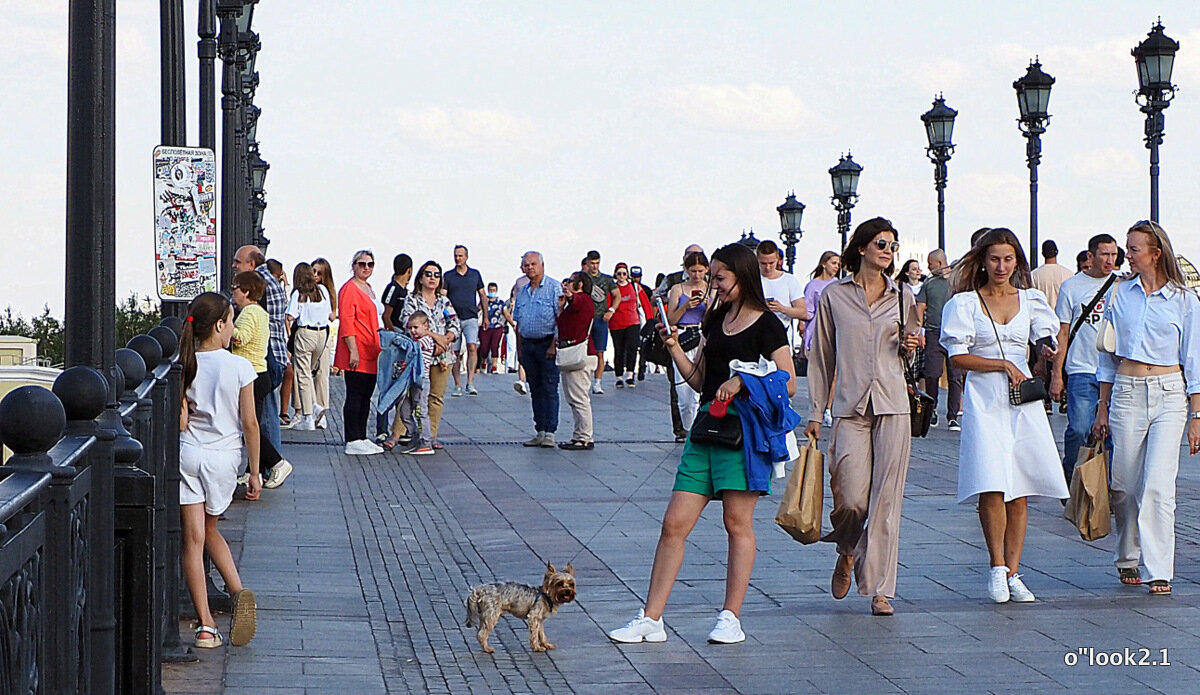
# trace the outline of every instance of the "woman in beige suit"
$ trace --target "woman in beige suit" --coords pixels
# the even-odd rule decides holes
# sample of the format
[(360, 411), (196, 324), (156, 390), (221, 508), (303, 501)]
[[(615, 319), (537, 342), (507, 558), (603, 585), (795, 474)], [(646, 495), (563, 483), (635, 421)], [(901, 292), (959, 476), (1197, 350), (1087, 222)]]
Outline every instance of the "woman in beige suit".
[[(834, 529), (821, 540), (837, 543), (838, 556), (831, 582), (831, 594), (839, 600), (849, 592), (852, 576), (857, 574), (859, 594), (872, 597), (872, 614), (889, 617), (895, 611), (889, 601), (895, 594), (901, 504), (909, 461), (911, 431), (907, 393), (901, 359), (902, 351), (919, 348), (918, 323), (914, 298), (908, 287), (892, 281), (898, 233), (887, 219), (875, 218), (858, 225), (842, 256), (843, 266), (852, 273), (827, 287), (819, 300), (808, 374), (811, 406), (806, 434), (819, 438), (824, 410), (831, 408), (834, 423), (830, 447), (830, 474), (834, 505), (830, 517)], [(836, 373), (830, 405), (830, 387)]]

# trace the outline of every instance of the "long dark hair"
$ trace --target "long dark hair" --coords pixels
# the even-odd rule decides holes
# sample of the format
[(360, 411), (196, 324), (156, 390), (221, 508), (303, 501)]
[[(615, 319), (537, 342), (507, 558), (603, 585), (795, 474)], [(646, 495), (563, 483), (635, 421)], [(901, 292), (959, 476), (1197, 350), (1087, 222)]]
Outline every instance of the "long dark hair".
[(814, 280), (819, 278), (823, 273), (825, 264), (831, 257), (841, 257), (836, 251), (828, 250), (823, 252), (817, 265), (810, 275), (810, 278)]
[(299, 295), (300, 301), (307, 302), (317, 302), (322, 301), (323, 297), (318, 287), (311, 265), (302, 261), (295, 266), (293, 274), (293, 288)]
[[(861, 267), (862, 251), (880, 232), (890, 231), (896, 240), (900, 239), (898, 233), (889, 220), (877, 216), (858, 225), (842, 254), (842, 266), (852, 273), (857, 273)], [(895, 272), (894, 255), (893, 253), (893, 262), (883, 270), (883, 275), (890, 276)]]
[(1010, 245), (1014, 250), (1017, 262), (1017, 266), (1009, 279), (1010, 284), (1019, 289), (1028, 289), (1031, 285), (1031, 276), (1028, 262), (1019, 240), (1011, 230), (1002, 227), (990, 229), (981, 236), (973, 247), (957, 264), (952, 279), (952, 285), (955, 293), (973, 291), (987, 284), (988, 276), (985, 262), (989, 248), (995, 245)]
[(907, 276), (910, 266), (920, 262), (916, 259), (909, 259), (902, 265), (899, 271), (897, 271), (895, 278), (896, 282), (906, 284), (911, 284)]
[[(745, 308), (757, 309), (765, 313), (771, 313), (764, 298), (761, 278), (755, 252), (742, 244), (734, 242), (718, 249), (712, 255), (712, 262), (720, 262), (733, 273), (739, 292), (739, 299), (736, 306), (738, 312)], [(728, 313), (735, 308), (734, 304), (717, 300), (707, 310), (702, 321), (702, 332), (708, 334), (711, 326), (720, 324)], [(709, 296), (712, 288), (712, 272), (705, 296)]]
[(205, 292), (194, 298), (190, 304), (180, 339), (180, 363), (183, 368), (181, 393), (185, 394), (195, 378), (197, 370), (196, 350), (199, 345), (213, 334), (216, 322), (229, 316), (231, 304), (229, 299), (219, 293)]
[(321, 282), (326, 288), (331, 301), (331, 308), (333, 312), (337, 312), (337, 294), (332, 276), (332, 271), (330, 263), (324, 257), (318, 257), (311, 263), (311, 267), (315, 270), (317, 266), (321, 266), (321, 271), (323, 275)]

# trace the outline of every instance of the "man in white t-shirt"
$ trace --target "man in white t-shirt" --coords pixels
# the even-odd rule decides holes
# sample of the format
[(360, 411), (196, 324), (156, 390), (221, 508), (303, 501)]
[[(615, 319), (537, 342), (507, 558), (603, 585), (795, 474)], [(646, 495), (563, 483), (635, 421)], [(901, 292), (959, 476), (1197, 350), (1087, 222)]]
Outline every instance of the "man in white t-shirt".
[(1058, 345), (1067, 347), (1057, 353), (1052, 370), (1050, 394), (1053, 400), (1059, 400), (1064, 390), (1063, 373), (1067, 374), (1066, 387), (1068, 425), (1064, 434), (1064, 471), (1067, 481), (1071, 479), (1078, 453), (1094, 422), (1099, 394), (1096, 372), (1099, 358), (1095, 344), (1098, 324), (1103, 314), (1112, 283), (1113, 270), (1119, 249), (1114, 238), (1107, 234), (1099, 234), (1089, 239), (1088, 250), (1090, 265), (1086, 270), (1069, 278), (1060, 285), (1055, 310), (1060, 322)]
[(756, 250), (764, 297), (768, 306), (785, 326), (791, 343), (795, 344), (793, 332), (793, 319), (805, 321), (810, 317), (805, 306), (802, 282), (795, 276), (782, 270), (782, 254), (777, 244), (769, 239), (760, 243)]

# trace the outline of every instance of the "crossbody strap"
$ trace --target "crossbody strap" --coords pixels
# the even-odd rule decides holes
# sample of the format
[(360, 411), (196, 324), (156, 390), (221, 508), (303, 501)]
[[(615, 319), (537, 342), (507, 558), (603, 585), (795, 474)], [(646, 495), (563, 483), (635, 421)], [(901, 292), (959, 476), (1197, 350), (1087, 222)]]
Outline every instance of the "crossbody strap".
[(1085, 308), (1080, 316), (1074, 324), (1069, 334), (1066, 347), (1068, 351), (1071, 344), (1078, 331), (1086, 318), (1095, 308), (1098, 303), (1103, 296), (1114, 283), (1116, 279), (1116, 275), (1112, 274)]
[(998, 346), (1001, 352), (1002, 358), (1006, 361), (1008, 360), (1004, 354), (1002, 344), (1002, 340), (998, 332), (998, 329), (991, 315), (986, 302), (977, 288), (975, 291), (985, 312), (993, 326), (994, 331), (998, 341)]

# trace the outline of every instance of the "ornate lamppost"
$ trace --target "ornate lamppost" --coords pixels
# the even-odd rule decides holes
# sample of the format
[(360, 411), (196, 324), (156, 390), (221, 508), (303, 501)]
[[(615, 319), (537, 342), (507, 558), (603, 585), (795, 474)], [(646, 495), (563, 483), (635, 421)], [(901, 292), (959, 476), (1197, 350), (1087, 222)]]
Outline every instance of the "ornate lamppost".
[(251, 154), (249, 167), (251, 196), (249, 202), (251, 214), (251, 230), (253, 235), (251, 243), (261, 248), (266, 248), (269, 244), (269, 239), (264, 237), (262, 223), (265, 210), (267, 206), (264, 187), (265, 180), (270, 164), (261, 158), (256, 145)]
[(1135, 99), (1142, 113), (1146, 114), (1145, 129), (1145, 143), (1150, 152), (1150, 219), (1157, 222), (1159, 218), (1158, 176), (1159, 172), (1159, 147), (1163, 140), (1165, 125), (1163, 112), (1175, 95), (1175, 86), (1170, 82), (1175, 55), (1179, 48), (1179, 43), (1165, 35), (1163, 26), (1160, 19), (1152, 28), (1147, 37), (1131, 51), (1137, 66), (1139, 86)]
[(831, 199), (832, 204), (838, 213), (837, 223), (841, 238), (841, 251), (845, 249), (850, 228), (851, 215), (850, 211), (855, 205), (858, 199), (857, 190), (858, 180), (863, 167), (852, 160), (852, 154), (848, 153), (844, 156), (839, 158), (838, 164), (828, 170), (831, 179), (833, 192)]
[(1051, 88), (1055, 81), (1053, 77), (1042, 71), (1040, 61), (1035, 57), (1024, 76), (1012, 84), (1016, 92), (1020, 114), (1018, 121), (1019, 128), (1027, 141), (1026, 159), (1030, 172), (1030, 243), (1028, 254), (1031, 266), (1036, 267), (1038, 254), (1037, 209), (1037, 198), (1038, 186), (1037, 169), (1041, 156), (1041, 142), (1040, 137), (1045, 131), (1050, 116), (1047, 111)]
[(955, 147), (952, 141), (954, 122), (958, 112), (945, 104), (943, 96), (939, 94), (934, 100), (932, 108), (920, 117), (926, 128), (928, 144), (926, 151), (928, 157), (934, 164), (934, 178), (937, 195), (938, 225), (938, 248), (945, 250), (945, 212), (944, 191), (948, 179), (947, 166)]
[(781, 228), (780, 237), (786, 248), (786, 257), (787, 269), (789, 273), (794, 273), (795, 247), (803, 233), (800, 227), (805, 205), (796, 200), (794, 190), (786, 198), (784, 203), (776, 208), (780, 216)]

